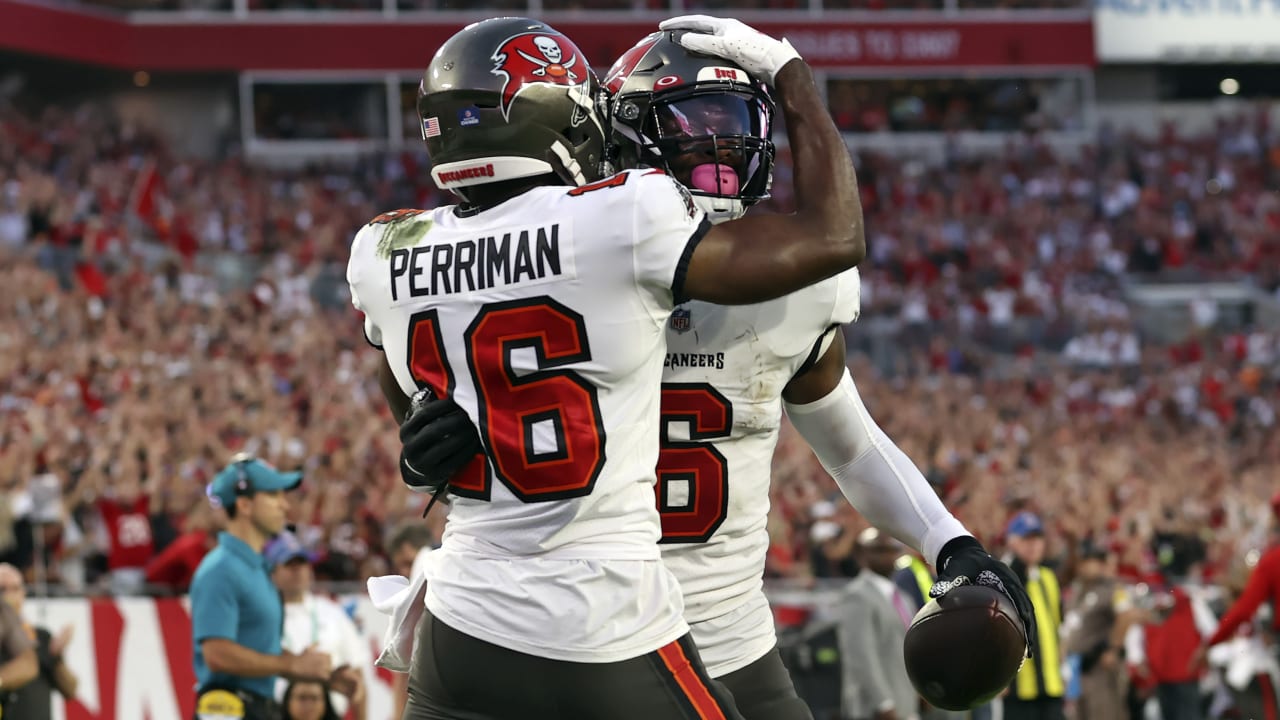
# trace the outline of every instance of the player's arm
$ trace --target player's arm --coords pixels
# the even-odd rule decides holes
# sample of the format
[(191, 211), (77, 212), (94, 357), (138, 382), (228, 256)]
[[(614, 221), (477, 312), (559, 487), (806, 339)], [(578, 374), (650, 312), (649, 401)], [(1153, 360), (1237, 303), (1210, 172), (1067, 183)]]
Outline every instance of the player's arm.
[(1034, 653), (1036, 645), (1034, 612), (1023, 585), (1005, 564), (992, 557), (946, 508), (913, 462), (894, 444), (870, 416), (845, 365), (843, 337), (838, 335), (816, 364), (804, 374), (796, 377), (783, 389), (784, 406), (792, 422), (811, 447), (850, 503), (872, 524), (917, 549), (934, 564), (940, 581), (929, 593), (935, 597), (945, 593), (959, 577), (965, 582), (982, 583), (984, 575), (995, 576), (989, 583), (997, 585), (1017, 606), (1029, 640), (1028, 652)]
[[(361, 296), (364, 277), (367, 273), (369, 248), (375, 247), (380, 236), (386, 226), (372, 222), (359, 230), (352, 242), (346, 274), (352, 304), (362, 315), (362, 332), (367, 343), (379, 350), (383, 350), (381, 330)], [(404, 395), (383, 351), (378, 373), (378, 382), (390, 410), (397, 423), (402, 423), (408, 413), (411, 399)]]
[(404, 394), (399, 385), (398, 381), (395, 377), (385, 353), (382, 354), (378, 372), (378, 382), (394, 419), (398, 424), (403, 422), (407, 416), (410, 408), (410, 398)]
[(794, 165), (795, 213), (752, 216), (711, 227), (690, 252), (684, 276), (683, 295), (720, 304), (747, 304), (779, 297), (853, 267), (865, 257), (863, 218), (854, 168), (848, 150), (818, 90), (811, 70), (790, 45), (761, 34), (737, 21), (698, 15), (666, 21), (660, 26), (665, 30), (686, 29), (692, 31), (677, 38), (686, 48), (730, 59), (775, 88), (785, 119)]
[(948, 541), (970, 533), (945, 507), (920, 470), (869, 416), (845, 363), (844, 341), (840, 329), (835, 329), (829, 348), (811, 368), (791, 380), (783, 390), (784, 406), (792, 423), (809, 444), (848, 500), (870, 523), (917, 550), (927, 559), (934, 560)]

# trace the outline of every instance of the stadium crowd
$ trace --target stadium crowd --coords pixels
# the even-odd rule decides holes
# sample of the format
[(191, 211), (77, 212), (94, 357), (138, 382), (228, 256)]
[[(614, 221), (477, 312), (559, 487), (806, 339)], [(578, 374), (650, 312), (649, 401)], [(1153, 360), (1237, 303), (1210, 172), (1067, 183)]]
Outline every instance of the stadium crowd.
[[(252, 167), (233, 155), (214, 161), (172, 157), (161, 138), (86, 108), (0, 113), (0, 246), (4, 293), (0, 301), (0, 481), (0, 545), (6, 558), (29, 570), (40, 553), (49, 579), (72, 590), (139, 588), (148, 563), (187, 533), (184, 551), (198, 554), (214, 519), (200, 496), (211, 475), (234, 452), (248, 449), (282, 467), (303, 467), (308, 478), (294, 509), (301, 539), (322, 555), (319, 577), (355, 581), (387, 570), (384, 535), (397, 521), (421, 515), (423, 501), (402, 488), (395, 469), (396, 437), (375, 381), (376, 354), (361, 343), (358, 317), (348, 306), (342, 274), (348, 241), (359, 224), (386, 208), (441, 203), (419, 155), (386, 156), (345, 171), (274, 172)], [(937, 167), (870, 154), (858, 158), (871, 247), (864, 271), (863, 320), (846, 330), (858, 382), (873, 413), (984, 541), (997, 542), (1006, 517), (989, 509), (1031, 507), (1046, 513), (1052, 555), (1087, 537), (1105, 540), (1130, 578), (1147, 579), (1159, 571), (1161, 539), (1195, 535), (1204, 545), (1200, 571), (1213, 580), (1240, 569), (1244, 551), (1259, 545), (1280, 456), (1275, 438), (1280, 338), (1274, 330), (1196, 328), (1174, 345), (1161, 345), (1136, 330), (1120, 290), (1125, 278), (1150, 271), (1247, 275), (1272, 294), (1280, 283), (1280, 146), (1262, 114), (1223, 122), (1211, 136), (1147, 138), (1108, 131), (1087, 151), (1068, 161), (1029, 141), (992, 158), (956, 155)], [(770, 574), (788, 578), (840, 575), (859, 524), (799, 439), (787, 432), (776, 455)], [(790, 206), (786, 150), (782, 150), (770, 210)], [(864, 327), (891, 340), (869, 343)]]

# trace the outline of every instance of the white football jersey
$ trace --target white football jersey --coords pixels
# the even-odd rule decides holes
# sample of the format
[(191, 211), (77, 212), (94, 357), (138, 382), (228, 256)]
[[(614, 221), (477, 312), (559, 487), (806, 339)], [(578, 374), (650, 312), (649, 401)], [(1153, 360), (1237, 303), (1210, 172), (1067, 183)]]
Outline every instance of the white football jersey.
[(402, 390), (408, 395), (425, 386), (460, 403), (479, 429), (486, 451), (453, 482), (453, 504), (441, 548), (432, 554), (426, 604), (435, 617), (461, 632), (519, 652), (577, 662), (613, 662), (648, 653), (687, 632), (676, 583), (659, 559), (660, 522), (653, 500), (659, 424), (658, 394), (665, 348), (664, 333), (693, 243), (709, 226), (686, 192), (666, 176), (651, 171), (630, 171), (582, 188), (541, 187), (472, 216), (458, 217), (454, 207), (389, 213), (364, 226), (354, 241), (347, 275), (355, 305), (365, 313), (368, 340), (383, 348)]
[(762, 577), (769, 540), (766, 529), (772, 461), (782, 419), (782, 391), (789, 381), (816, 360), (833, 339), (832, 327), (854, 321), (859, 314), (860, 279), (856, 268), (779, 299), (755, 305), (728, 307), (693, 300), (677, 307), (669, 322), (662, 397), (663, 439), (658, 475), (658, 498), (663, 524), (662, 557), (681, 584), (694, 639), (713, 678), (743, 667), (769, 651), (775, 643), (772, 617), (763, 593)]

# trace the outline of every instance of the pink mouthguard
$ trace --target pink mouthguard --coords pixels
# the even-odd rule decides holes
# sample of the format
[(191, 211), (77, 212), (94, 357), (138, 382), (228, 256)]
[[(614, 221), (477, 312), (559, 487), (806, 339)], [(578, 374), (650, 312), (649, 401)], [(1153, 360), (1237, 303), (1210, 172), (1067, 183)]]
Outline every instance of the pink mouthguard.
[(736, 195), (739, 190), (739, 182), (736, 172), (728, 166), (721, 164), (710, 163), (696, 166), (691, 173), (691, 182), (694, 187), (702, 191), (724, 196)]

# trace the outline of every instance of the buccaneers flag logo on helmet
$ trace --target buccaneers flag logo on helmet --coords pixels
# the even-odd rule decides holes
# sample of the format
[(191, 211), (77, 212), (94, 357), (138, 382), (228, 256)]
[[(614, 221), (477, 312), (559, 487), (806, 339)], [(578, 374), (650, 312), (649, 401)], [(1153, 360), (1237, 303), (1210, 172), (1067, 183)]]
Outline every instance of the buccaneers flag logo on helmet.
[(495, 64), (491, 72), (506, 77), (502, 92), (501, 108), (505, 120), (516, 96), (527, 86), (533, 84), (546, 84), (574, 86), (584, 81), (587, 72), (586, 63), (577, 47), (563, 35), (535, 32), (529, 32), (516, 35), (502, 42), (491, 57)]

